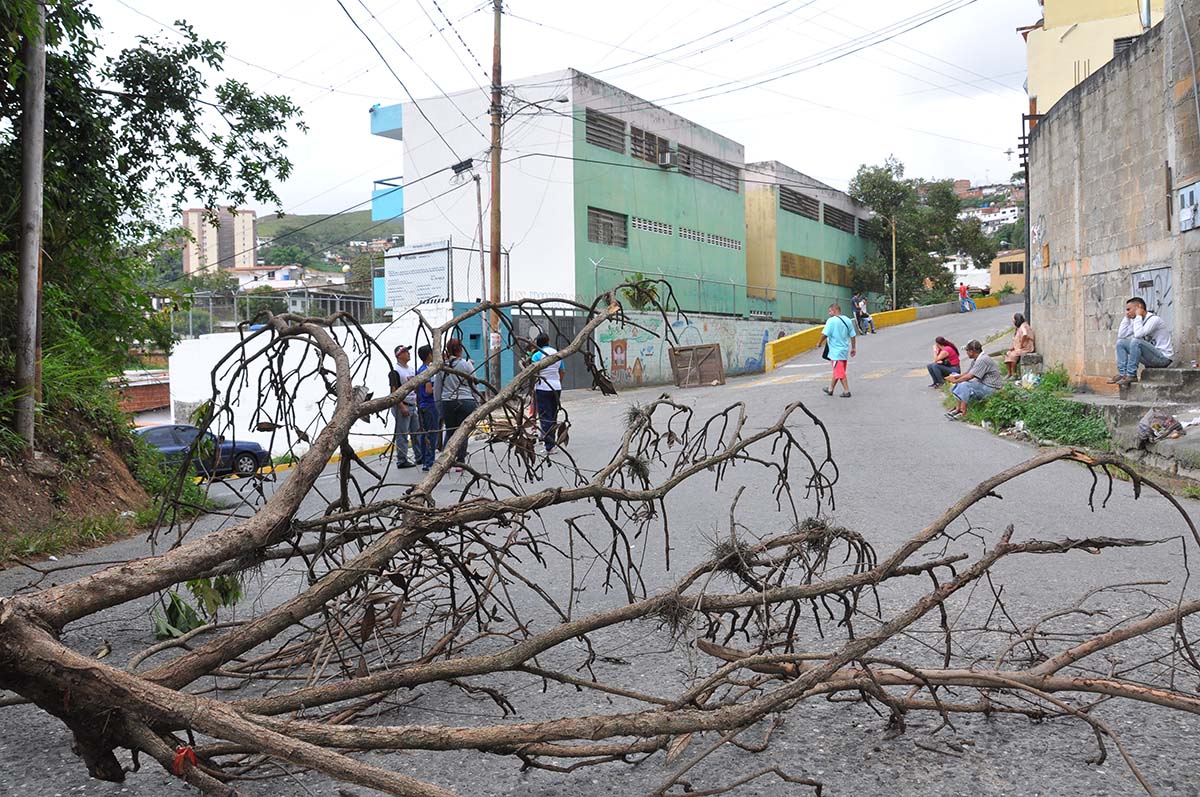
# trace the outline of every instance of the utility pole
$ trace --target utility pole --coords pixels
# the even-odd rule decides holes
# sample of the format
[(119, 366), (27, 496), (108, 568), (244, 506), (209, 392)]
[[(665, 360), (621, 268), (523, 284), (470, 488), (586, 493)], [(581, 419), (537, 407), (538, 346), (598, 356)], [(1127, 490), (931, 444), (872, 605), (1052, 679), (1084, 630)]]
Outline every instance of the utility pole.
[(896, 218), (894, 214), (890, 220), (891, 224), (892, 262), (892, 309), (895, 310), (899, 309), (897, 303), (897, 269), (896, 246)]
[(42, 236), (43, 196), (45, 83), (45, 7), (43, 2), (35, 2), (35, 27), (24, 43), (23, 59), (25, 68), (21, 123), (22, 149), (21, 229), (18, 287), (18, 320), (16, 358), (16, 431), (30, 452), (34, 451), (36, 398), (40, 393), (38, 370), (40, 254)]
[(1029, 156), (1030, 135), (1033, 129), (1041, 119), (1043, 115), (1035, 114), (1023, 114), (1023, 126), (1018, 148), (1020, 156), (1020, 164), (1024, 170), (1025, 210), (1024, 216), (1025, 234), (1025, 242), (1024, 267), (1025, 271), (1024, 314), (1026, 321), (1032, 323), (1031, 310), (1032, 276), (1030, 271), (1031, 265), (1031, 219), (1030, 214), (1031, 196)]
[[(501, 135), (502, 131), (501, 66), (501, 28), (502, 0), (493, 0), (494, 22), (494, 35), (491, 98), (491, 174), (490, 291), (488, 297), (494, 305), (501, 301)], [(491, 334), (486, 344), (488, 348), (487, 379), (497, 391), (501, 383), (500, 340), (500, 317), (498, 309), (493, 308), (490, 313), (490, 326)]]
[[(483, 220), (481, 186), (481, 177), (477, 172), (472, 176), (476, 186), (478, 223), (478, 234), (480, 261), (480, 274), (481, 278), (480, 295), (483, 296), (487, 285), (486, 277), (487, 267), (485, 263), (484, 229)], [(489, 320), (487, 314), (481, 314), (481, 341), (487, 341), (489, 337)], [(489, 358), (489, 368), (491, 367)], [(489, 372), (489, 381), (491, 375)]]

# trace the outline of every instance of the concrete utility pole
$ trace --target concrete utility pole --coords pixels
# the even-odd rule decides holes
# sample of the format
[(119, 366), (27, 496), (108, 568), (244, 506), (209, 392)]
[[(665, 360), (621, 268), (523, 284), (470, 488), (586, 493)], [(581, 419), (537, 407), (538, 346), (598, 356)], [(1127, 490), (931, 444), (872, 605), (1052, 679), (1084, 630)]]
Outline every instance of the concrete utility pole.
[(35, 448), (35, 401), (40, 392), (38, 373), (40, 259), (43, 217), (44, 122), (45, 100), (45, 4), (37, 1), (34, 30), (24, 43), (23, 59), (25, 68), (21, 124), (22, 146), (21, 232), (19, 259), (18, 298), (18, 320), (16, 356), (16, 430), (30, 452)]
[[(492, 303), (497, 304), (501, 301), (501, 133), (502, 129), (501, 62), (501, 28), (502, 0), (493, 0), (494, 22), (494, 35), (491, 98), (491, 179), (490, 290), (488, 297)], [(491, 385), (498, 391), (501, 381), (500, 344), (500, 316), (497, 308), (490, 312), (490, 338), (486, 343), (488, 350), (487, 378)]]
[[(472, 176), (476, 186), (477, 202), (479, 250), (480, 258), (480, 272), (481, 278), (480, 295), (483, 296), (487, 285), (486, 277), (487, 267), (485, 260), (484, 233), (481, 188), (481, 177), (477, 172)], [(489, 339), (489, 319), (487, 315), (481, 313), (481, 342)], [(492, 374), (488, 373), (489, 379)], [(489, 359), (489, 370), (491, 368)]]
[(896, 218), (893, 214), (891, 220), (892, 266), (892, 309), (895, 310), (899, 309), (897, 305), (897, 269), (896, 246)]

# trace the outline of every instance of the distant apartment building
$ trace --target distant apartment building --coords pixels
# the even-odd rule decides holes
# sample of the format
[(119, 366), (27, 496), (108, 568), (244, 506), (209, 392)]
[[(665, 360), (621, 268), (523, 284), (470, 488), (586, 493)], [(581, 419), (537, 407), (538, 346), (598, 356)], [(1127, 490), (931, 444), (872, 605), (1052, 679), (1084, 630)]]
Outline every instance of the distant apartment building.
[(1123, 51), (1146, 30), (1163, 20), (1165, 0), (1041, 0), (1043, 18), (1033, 25), (1018, 29), (1025, 39), (1027, 47), (1027, 89), (1031, 113), (1045, 113), (1067, 93)]
[[(585, 301), (639, 273), (668, 280), (681, 309), (733, 315), (785, 317), (793, 311), (780, 302), (784, 290), (803, 287), (810, 296), (850, 296), (846, 260), (867, 250), (856, 225), (865, 212), (836, 190), (776, 163), (746, 165), (742, 144), (572, 68), (506, 84), (502, 195), (502, 242), (511, 264), (501, 292), (512, 298), (567, 298)], [(420, 114), (409, 103), (371, 108), (371, 133), (403, 141), (404, 178), (376, 182), (372, 218), (385, 219), (404, 214), (407, 242), (453, 241), (454, 246), (478, 250), (478, 213), (474, 191), (467, 187), (441, 197), (461, 175), (435, 173), (488, 146), (485, 120), (489, 98), (475, 90), (420, 101)], [(481, 295), (478, 267), (459, 276), (453, 264), (452, 295), (456, 301), (470, 301)], [(751, 230), (746, 226), (751, 187), (754, 192), (764, 218)], [(817, 261), (820, 270), (796, 269), (784, 253)], [(783, 190), (802, 192), (803, 215), (787, 210), (794, 204)], [(483, 196), (489, 197), (489, 170), (480, 168)], [(751, 269), (747, 254), (753, 245), (756, 255)]]
[(257, 225), (255, 211), (223, 208), (218, 211), (218, 223), (214, 224), (203, 209), (186, 209), (182, 215), (182, 226), (190, 231), (193, 239), (185, 243), (183, 254), (183, 268), (185, 273), (194, 273), (219, 268), (251, 268), (256, 265)]

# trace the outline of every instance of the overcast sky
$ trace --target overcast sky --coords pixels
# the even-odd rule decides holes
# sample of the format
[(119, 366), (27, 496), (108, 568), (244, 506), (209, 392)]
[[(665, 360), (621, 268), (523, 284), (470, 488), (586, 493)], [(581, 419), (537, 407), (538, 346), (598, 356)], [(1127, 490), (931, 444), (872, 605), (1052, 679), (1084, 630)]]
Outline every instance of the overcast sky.
[[(510, 0), (503, 23), (504, 76), (510, 79), (574, 66), (745, 144), (747, 161), (777, 160), (843, 189), (861, 163), (878, 163), (891, 153), (904, 161), (909, 176), (1002, 181), (1017, 169), (1016, 158), (1004, 152), (1015, 147), (1024, 109), (1025, 45), (1015, 29), (1041, 17), (1035, 0), (604, 0)], [(201, 36), (228, 43), (227, 73), (262, 91), (286, 94), (302, 107), (309, 132), (288, 135), (293, 176), (277, 188), (285, 212), (330, 213), (369, 200), (373, 179), (401, 175), (402, 143), (369, 135), (369, 107), (408, 99), (404, 90), (335, 0), (94, 0), (106, 49), (132, 45), (138, 35), (168, 35), (153, 21), (187, 20)], [(491, 3), (480, 0), (342, 0), (411, 92), (419, 98), (454, 91), (487, 84), (492, 35)], [(818, 63), (943, 11), (950, 12), (914, 30), (824, 64)], [(797, 73), (748, 89), (741, 86), (797, 69)]]

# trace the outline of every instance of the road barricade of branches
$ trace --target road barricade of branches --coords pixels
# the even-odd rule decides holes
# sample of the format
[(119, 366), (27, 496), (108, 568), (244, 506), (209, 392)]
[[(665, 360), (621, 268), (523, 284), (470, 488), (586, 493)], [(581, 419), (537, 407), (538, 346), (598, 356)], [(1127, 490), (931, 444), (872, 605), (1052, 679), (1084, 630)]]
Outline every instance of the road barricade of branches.
[[(489, 304), (418, 334), (434, 348), (432, 367), (385, 396), (356, 381), (383, 351), (351, 317), (268, 316), (215, 369), (205, 428), (228, 430), (236, 402), (257, 402), (256, 426), (306, 450), (269, 492), (262, 480), (241, 482), (244, 502), (222, 528), (202, 536), (177, 523), (159, 530), (159, 552), (52, 586), (35, 585), (0, 600), (0, 686), (61, 720), (74, 733), (75, 751), (93, 776), (118, 782), (127, 775), (119, 750), (150, 758), (208, 794), (236, 793), (242, 781), (302, 769), (397, 795), (447, 795), (456, 787), (451, 773), (435, 784), (367, 762), (358, 751), (475, 751), (558, 773), (664, 757), (670, 775), (646, 786), (649, 795), (716, 794), (773, 779), (821, 792), (823, 784), (798, 761), (766, 763), (720, 783), (692, 782), (698, 763), (727, 745), (761, 753), (780, 724), (815, 700), (850, 700), (883, 717), (881, 732), (902, 733), (913, 715), (931, 715), (946, 733), (963, 714), (1078, 720), (1094, 731), (1097, 761), (1113, 746), (1148, 792), (1153, 790), (1100, 708), (1112, 698), (1200, 714), (1200, 700), (1180, 679), (1200, 671), (1189, 637), (1200, 601), (1162, 582), (1099, 586), (1018, 623), (992, 576), (1000, 561), (1171, 545), (1192, 551), (1200, 536), (1176, 501), (1116, 458), (1067, 449), (1047, 450), (980, 483), (892, 552), (878, 552), (866, 534), (830, 523), (838, 470), (823, 423), (799, 400), (770, 418), (738, 401), (705, 417), (669, 395), (629, 407), (607, 450), (539, 455), (529, 393), (538, 370), (581, 352), (599, 390), (613, 392), (594, 333), (605, 321), (631, 324), (613, 291), (589, 306), (565, 304), (588, 319), (569, 343), (498, 389), (478, 381), (482, 400), (445, 449), (486, 428), (450, 494), (443, 484), (455, 463), (444, 451), (430, 471), (405, 484), (387, 466), (359, 459), (346, 441), (356, 421), (390, 409), (443, 371), (442, 344)], [(996, 499), (1011, 480), (1063, 460), (1082, 464), (1094, 477), (1088, 500), (1099, 512), (1110, 500), (1116, 474), (1163, 496), (1179, 510), (1180, 534), (1161, 530), (1154, 538), (973, 531), (966, 541), (951, 528), (972, 506)], [(205, 623), (117, 663), (82, 654), (59, 641), (64, 628), (205, 579), (248, 579), (259, 571), (299, 564), (305, 582), (288, 597), (237, 621)], [(654, 692), (609, 676), (596, 637), (638, 623), (657, 630), (686, 661), (684, 682)], [(707, 558), (664, 581), (672, 550), (671, 493), (691, 482), (705, 483), (724, 506)], [(490, 724), (387, 724), (405, 711), (397, 695), (446, 688), (495, 703), (506, 719)], [(561, 689), (557, 718), (525, 719), (511, 686), (520, 682)], [(1140, 608), (1095, 627), (1093, 604), (1113, 589), (1140, 598)], [(323, 384), (318, 421), (300, 429), (295, 403), (301, 384)], [(1115, 648), (1141, 644), (1155, 650), (1142, 664), (1117, 670), (1104, 661)], [(770, 524), (744, 521), (744, 489), (775, 508)], [(550, 318), (545, 301), (506, 303), (511, 315)], [(895, 643), (919, 632), (921, 655), (899, 655)], [(317, 481), (334, 455), (341, 456), (333, 489)], [(585, 609), (578, 597), (587, 588), (608, 596)], [(616, 701), (617, 711), (595, 712), (595, 694)], [(508, 326), (510, 344), (525, 345)]]

